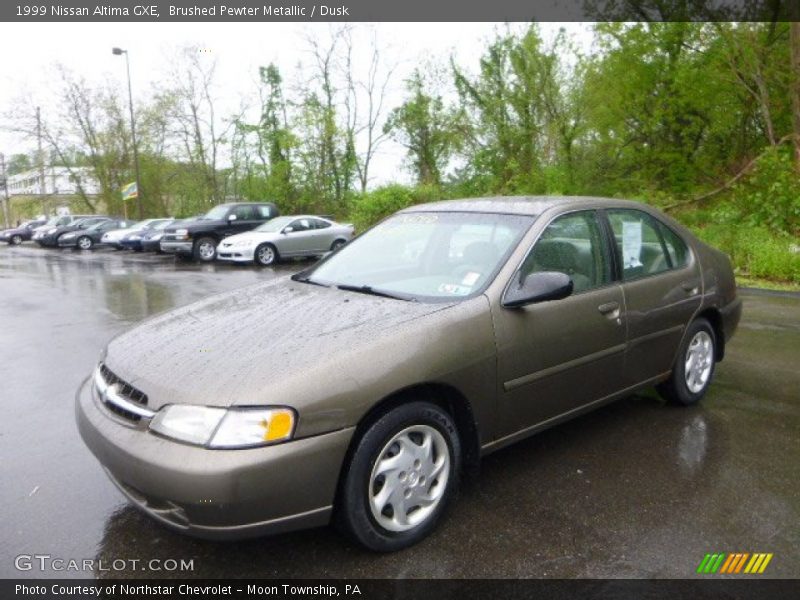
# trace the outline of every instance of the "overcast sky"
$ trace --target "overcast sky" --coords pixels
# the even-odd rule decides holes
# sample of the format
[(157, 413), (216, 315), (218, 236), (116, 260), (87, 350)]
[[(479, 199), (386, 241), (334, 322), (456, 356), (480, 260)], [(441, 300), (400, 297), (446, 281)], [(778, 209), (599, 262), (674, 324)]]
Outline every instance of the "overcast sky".
[[(5, 114), (20, 96), (29, 96), (46, 111), (55, 91), (54, 66), (59, 63), (91, 81), (118, 80), (121, 85), (125, 82), (124, 59), (110, 53), (113, 46), (125, 47), (130, 53), (134, 99), (146, 97), (153, 84), (166, 78), (169, 58), (180, 47), (197, 45), (208, 50), (207, 57), (217, 62), (217, 95), (221, 114), (233, 114), (243, 101), (255, 93), (258, 67), (273, 62), (279, 66), (285, 78), (290, 80), (298, 63), (307, 59), (305, 39), (310, 35), (321, 37), (328, 35), (333, 25), (322, 23), (38, 23), (17, 23), (4, 25), (4, 35), (0, 37), (0, 56), (4, 57), (0, 71), (0, 113)], [(389, 106), (397, 106), (403, 100), (403, 82), (415, 65), (431, 60), (445, 62), (452, 53), (462, 65), (475, 66), (495, 32), (504, 29), (507, 25), (487, 23), (377, 23), (352, 25), (357, 49), (368, 50), (368, 41), (374, 33), (382, 46), (386, 64), (397, 65)], [(402, 148), (388, 142), (374, 164), (375, 183), (407, 178), (400, 170), (404, 153)], [(562, 25), (586, 49), (590, 43), (589, 26), (581, 23), (555, 24), (542, 24), (543, 37), (550, 39)], [(32, 150), (32, 144), (0, 130), (0, 151), (7, 155)], [(512, 24), (511, 28), (520, 29), (523, 24)]]

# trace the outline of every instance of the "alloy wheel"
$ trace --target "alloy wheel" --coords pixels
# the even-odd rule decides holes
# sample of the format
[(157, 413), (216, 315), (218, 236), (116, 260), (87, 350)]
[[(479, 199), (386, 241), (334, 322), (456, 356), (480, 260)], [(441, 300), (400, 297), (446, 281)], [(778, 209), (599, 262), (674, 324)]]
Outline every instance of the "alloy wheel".
[(685, 358), (685, 368), (684, 372), (686, 384), (688, 388), (692, 393), (697, 394), (708, 384), (714, 360), (714, 355), (713, 340), (707, 331), (698, 331), (694, 336), (688, 346)]

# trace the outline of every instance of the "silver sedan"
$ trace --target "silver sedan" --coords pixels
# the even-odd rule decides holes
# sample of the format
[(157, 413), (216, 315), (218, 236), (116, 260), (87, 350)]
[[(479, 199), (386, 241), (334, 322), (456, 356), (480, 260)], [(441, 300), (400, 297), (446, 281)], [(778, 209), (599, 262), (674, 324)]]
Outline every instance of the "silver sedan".
[(326, 218), (310, 215), (277, 217), (250, 231), (225, 238), (218, 246), (217, 260), (239, 262), (253, 262), (266, 267), (283, 258), (321, 255), (337, 249), (351, 240), (354, 235), (354, 226), (350, 224), (341, 224)]

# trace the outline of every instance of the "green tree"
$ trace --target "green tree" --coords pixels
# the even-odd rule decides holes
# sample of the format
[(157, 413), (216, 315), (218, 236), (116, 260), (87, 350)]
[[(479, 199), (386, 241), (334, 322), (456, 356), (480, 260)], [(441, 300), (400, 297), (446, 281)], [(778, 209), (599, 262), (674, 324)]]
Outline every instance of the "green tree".
[(441, 95), (430, 96), (425, 90), (429, 88), (428, 83), (418, 68), (407, 82), (408, 99), (400, 106), (394, 109), (390, 114), (385, 125), (385, 131), (389, 133), (393, 139), (405, 147), (412, 171), (418, 184), (438, 186), (442, 184), (442, 174), (449, 161), (460, 145), (460, 130), (461, 114), (456, 109), (445, 106)]

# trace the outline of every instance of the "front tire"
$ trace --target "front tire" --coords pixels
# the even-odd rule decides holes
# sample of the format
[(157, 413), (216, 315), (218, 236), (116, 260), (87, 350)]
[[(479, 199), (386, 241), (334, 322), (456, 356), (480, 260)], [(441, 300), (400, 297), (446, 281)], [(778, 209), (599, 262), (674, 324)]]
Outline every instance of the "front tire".
[(20, 245), (23, 241), (21, 236), (19, 235), (13, 235), (10, 240), (10, 244), (13, 245)]
[(269, 266), (278, 261), (279, 257), (277, 250), (272, 244), (266, 243), (258, 246), (254, 253), (254, 259), (256, 263), (261, 266)]
[(93, 241), (90, 237), (86, 236), (81, 236), (77, 241), (76, 246), (81, 250), (91, 250), (93, 246)]
[(202, 262), (212, 262), (216, 257), (216, 253), (217, 241), (210, 237), (202, 237), (195, 242), (193, 250), (193, 256), (195, 260)]
[(419, 542), (433, 531), (458, 487), (461, 464), (461, 447), (455, 423), (449, 414), (434, 404), (426, 402), (412, 402), (390, 410), (371, 425), (357, 442), (349, 467), (345, 472), (336, 507), (336, 522), (347, 535), (368, 549), (380, 552), (396, 551)]
[(706, 393), (713, 378), (716, 359), (716, 346), (717, 342), (714, 330), (710, 323), (704, 318), (698, 318), (689, 325), (680, 348), (671, 374), (668, 380), (657, 386), (660, 395), (666, 400), (674, 404), (688, 406), (699, 402)]

